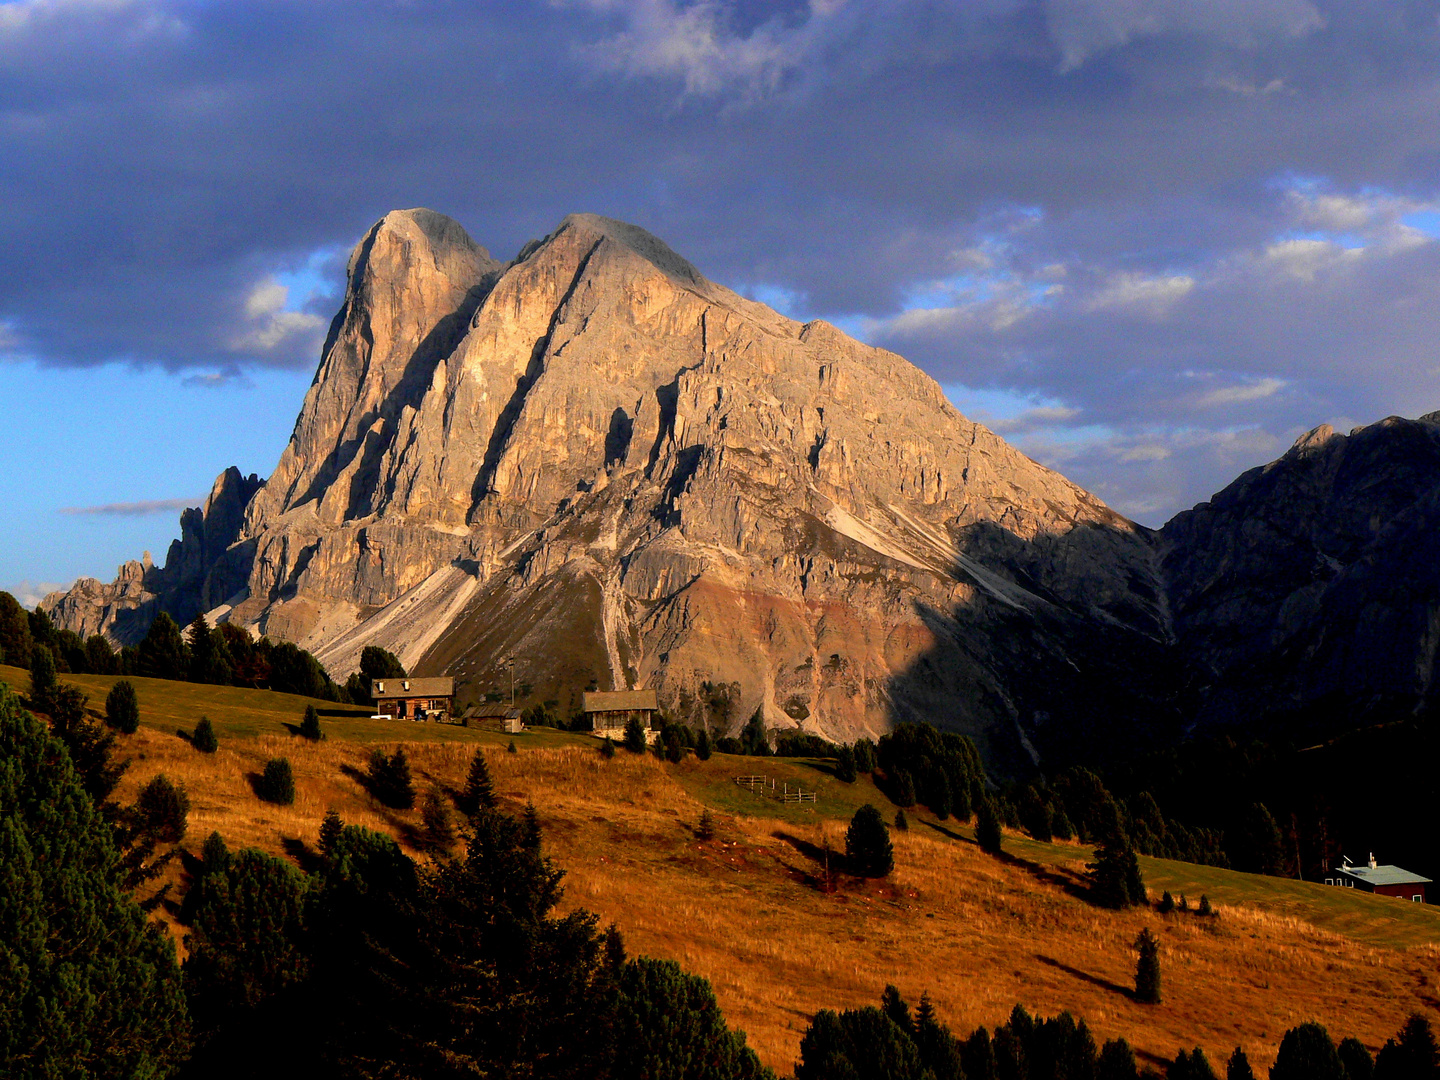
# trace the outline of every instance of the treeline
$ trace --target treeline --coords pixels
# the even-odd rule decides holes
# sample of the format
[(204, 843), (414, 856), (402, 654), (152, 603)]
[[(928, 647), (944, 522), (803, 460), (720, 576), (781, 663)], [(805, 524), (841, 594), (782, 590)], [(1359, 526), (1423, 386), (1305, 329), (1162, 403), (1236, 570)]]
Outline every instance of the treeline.
[(179, 913), (187, 932), (188, 959), (179, 968), (170, 939), (130, 898), (116, 824), (73, 766), (69, 746), (0, 689), (0, 803), (9, 810), (0, 837), (0, 925), (6, 926), (6, 981), (0, 1004), (0, 1074), (20, 1080), (50, 1076), (371, 1077), (527, 1076), (540, 1080), (702, 1075), (713, 1080), (774, 1080), (738, 1033), (727, 1028), (708, 983), (667, 961), (627, 958), (620, 935), (583, 910), (556, 914), (562, 873), (545, 857), (534, 812), (516, 818), (496, 806), (481, 757), (462, 796), (464, 855), (417, 864), (389, 837), (327, 816), (311, 873), (254, 849), (230, 852), (218, 833), (207, 839)]
[(138, 676), (208, 684), (270, 689), (339, 703), (370, 704), (369, 685), (372, 678), (406, 677), (399, 660), (385, 650), (369, 645), (362, 653), (360, 671), (352, 674), (344, 684), (336, 684), (312, 654), (290, 643), (254, 637), (243, 627), (225, 622), (211, 628), (202, 613), (182, 632), (169, 614), (159, 612), (141, 643), (117, 650), (99, 633), (84, 639), (72, 631), (57, 628), (44, 611), (26, 611), (10, 593), (0, 592), (0, 663), (30, 669), (39, 648), (51, 653), (57, 673)]
[[(1007, 1022), (990, 1031), (982, 1026), (960, 1040), (940, 1021), (931, 1002), (924, 995), (914, 1013), (892, 985), (882, 995), (880, 1006), (817, 1014), (802, 1038), (795, 1080), (853, 1080), (862, 1076), (899, 1080), (1160, 1080), (1162, 1074), (1149, 1066), (1140, 1067), (1133, 1049), (1123, 1037), (1099, 1045), (1084, 1021), (1065, 1013), (1049, 1018), (1034, 1017), (1017, 1004)], [(1348, 1036), (1337, 1046), (1323, 1025), (1309, 1022), (1288, 1030), (1281, 1041), (1269, 1080), (1436, 1080), (1440, 1075), (1440, 1056), (1428, 1019), (1416, 1013), (1374, 1058), (1359, 1040)], [(1257, 1077), (1243, 1049), (1237, 1046), (1224, 1063), (1212, 1064), (1203, 1049), (1180, 1050), (1163, 1072), (1165, 1080), (1253, 1080)]]

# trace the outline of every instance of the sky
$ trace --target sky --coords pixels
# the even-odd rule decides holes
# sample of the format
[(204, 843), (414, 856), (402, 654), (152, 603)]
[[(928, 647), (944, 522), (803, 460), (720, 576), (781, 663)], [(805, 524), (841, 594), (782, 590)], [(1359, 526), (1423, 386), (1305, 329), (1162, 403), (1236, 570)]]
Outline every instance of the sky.
[(583, 210), (645, 226), (718, 281), (801, 319), (820, 317), (909, 358), (937, 379), (958, 407), (1143, 524), (1157, 527), (1323, 422), (1340, 429), (1440, 407), (1440, 1), (1204, 0), (812, 0), (794, 3), (560, 0), (498, 4), (297, 0), (0, 0), (0, 397), (7, 421), (0, 429), (0, 585), (28, 603), (84, 574), (105, 579), (146, 548), (162, 561), (183, 505), (198, 505), (224, 467), (267, 475), (284, 447), (341, 294), (347, 251), (389, 209), (424, 205), (452, 216), (501, 259)]

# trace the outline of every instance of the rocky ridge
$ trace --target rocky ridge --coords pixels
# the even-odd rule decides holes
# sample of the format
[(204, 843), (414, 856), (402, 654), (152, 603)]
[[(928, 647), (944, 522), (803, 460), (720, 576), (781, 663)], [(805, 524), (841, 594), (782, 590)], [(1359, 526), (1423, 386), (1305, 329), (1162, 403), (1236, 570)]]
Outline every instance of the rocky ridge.
[[(198, 606), (313, 650), (341, 678), (369, 642), (392, 648), (418, 673), (453, 672), (469, 696), (499, 686), (503, 659), (516, 656), (518, 678), (565, 709), (579, 689), (652, 685), (672, 713), (722, 729), (736, 727), (758, 708), (773, 727), (797, 725), (845, 738), (923, 715), (976, 735), (1000, 757), (1090, 733), (1079, 713), (1152, 692), (1118, 659), (1163, 650), (1167, 620), (1145, 532), (953, 409), (935, 382), (899, 356), (858, 343), (822, 321), (799, 324), (712, 282), (648, 232), (607, 218), (576, 214), (502, 265), (441, 214), (415, 209), (387, 214), (354, 250), (346, 294), (290, 441), (270, 479), (244, 499), (243, 520), (221, 553), (201, 548), (216, 578), (182, 575)], [(127, 624), (117, 613), (140, 594), (120, 581), (46, 599), (56, 620), (124, 636), (145, 621), (142, 604), (174, 604), (175, 596), (151, 588)], [(244, 566), (243, 590), (224, 591)], [(183, 541), (177, 566), (194, 562)]]

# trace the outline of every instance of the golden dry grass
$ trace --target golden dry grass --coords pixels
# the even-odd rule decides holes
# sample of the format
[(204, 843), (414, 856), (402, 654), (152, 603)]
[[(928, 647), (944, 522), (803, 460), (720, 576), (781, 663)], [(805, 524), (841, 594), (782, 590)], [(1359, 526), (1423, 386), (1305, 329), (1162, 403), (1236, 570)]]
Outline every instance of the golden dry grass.
[[(623, 930), (631, 953), (669, 957), (711, 980), (730, 1022), (744, 1029), (765, 1062), (788, 1074), (809, 1017), (819, 1008), (874, 1004), (884, 984), (894, 982), (912, 1001), (927, 991), (944, 1019), (959, 1033), (1002, 1021), (1016, 1001), (1044, 1015), (1066, 1009), (1087, 1020), (1100, 1039), (1124, 1034), (1144, 1056), (1169, 1059), (1179, 1047), (1203, 1046), (1213, 1061), (1241, 1044), (1257, 1065), (1268, 1062), (1288, 1026), (1317, 1018), (1337, 1036), (1353, 1034), (1375, 1049), (1416, 1009), (1435, 1014), (1436, 946), (1402, 949), (1363, 944), (1284, 914), (1222, 904), (1219, 919), (1098, 911), (1067, 887), (1082, 849), (1049, 849), (1049, 859), (1030, 858), (1037, 846), (1014, 837), (1011, 846), (1024, 857), (1001, 862), (984, 855), (964, 836), (920, 827), (896, 835), (896, 872), (881, 884), (846, 878), (835, 892), (826, 892), (816, 850), (843, 849), (844, 821), (821, 814), (769, 813), (770, 804), (756, 800), (753, 813), (721, 812), (717, 839), (702, 844), (693, 837), (706, 785), (732, 765), (721, 758), (672, 766), (625, 754), (603, 760), (591, 745), (506, 752), (491, 744), (485, 750), (500, 798), (515, 807), (534, 801), (545, 829), (547, 851), (567, 870), (565, 906), (588, 908)], [(315, 745), (291, 737), (232, 740), (214, 757), (201, 755), (175, 736), (144, 728), (122, 742), (134, 761), (118, 795), (126, 802), (150, 776), (162, 771), (185, 785), (193, 801), (187, 847), (196, 852), (212, 828), (233, 846), (249, 845), (293, 856), (314, 845), (325, 809), (334, 805), (347, 821), (391, 832), (407, 844), (419, 816), (379, 808), (343, 769), (361, 767), (369, 748), (334, 740)], [(476, 744), (407, 744), (417, 787), (460, 786)], [(1132, 1002), (1133, 938), (1147, 924), (1161, 937), (1166, 1001), (1157, 1007)], [(291, 759), (298, 797), (294, 807), (270, 807), (255, 798), (245, 777), (280, 753)]]

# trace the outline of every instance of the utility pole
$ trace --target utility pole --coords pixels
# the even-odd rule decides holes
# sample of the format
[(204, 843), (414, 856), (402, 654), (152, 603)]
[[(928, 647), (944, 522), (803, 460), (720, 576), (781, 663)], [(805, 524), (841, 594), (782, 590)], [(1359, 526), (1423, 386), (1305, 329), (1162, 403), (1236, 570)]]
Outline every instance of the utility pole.
[(506, 665), (509, 669), (510, 683), (510, 703), (512, 710), (515, 704), (514, 683), (514, 674), (515, 658), (511, 656), (506, 659)]

